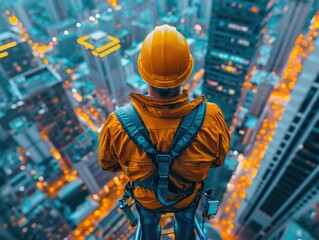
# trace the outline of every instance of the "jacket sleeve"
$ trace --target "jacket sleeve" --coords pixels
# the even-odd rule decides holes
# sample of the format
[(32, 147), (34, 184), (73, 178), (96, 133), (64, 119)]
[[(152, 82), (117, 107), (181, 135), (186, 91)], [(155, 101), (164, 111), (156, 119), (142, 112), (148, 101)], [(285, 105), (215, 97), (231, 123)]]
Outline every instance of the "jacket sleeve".
[(214, 105), (216, 109), (214, 116), (215, 120), (215, 122), (219, 130), (219, 142), (218, 144), (219, 148), (217, 156), (217, 159), (213, 161), (211, 167), (213, 168), (221, 166), (224, 162), (224, 160), (229, 150), (230, 144), (230, 137), (229, 130), (225, 121), (224, 117), (220, 108), (215, 104)]
[(121, 168), (113, 148), (113, 144), (111, 132), (112, 125), (116, 119), (115, 113), (111, 113), (108, 117), (105, 124), (102, 129), (99, 135), (98, 156), (98, 163), (103, 170), (108, 171), (114, 172), (121, 171)]

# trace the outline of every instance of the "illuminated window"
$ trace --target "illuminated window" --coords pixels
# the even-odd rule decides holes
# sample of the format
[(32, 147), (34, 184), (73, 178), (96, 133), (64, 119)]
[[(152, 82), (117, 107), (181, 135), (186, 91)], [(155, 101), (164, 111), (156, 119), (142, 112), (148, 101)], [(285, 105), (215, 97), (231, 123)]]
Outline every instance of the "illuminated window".
[(250, 29), (246, 26), (242, 26), (237, 24), (231, 23), (229, 23), (228, 26), (228, 28), (235, 30), (246, 32)]
[(234, 95), (235, 94), (235, 90), (231, 89), (229, 89), (228, 92), (230, 95)]
[(218, 82), (211, 80), (207, 80), (207, 84), (213, 86), (218, 86)]
[(250, 11), (254, 13), (258, 13), (259, 12), (259, 8), (255, 6), (251, 7)]
[(222, 86), (218, 86), (217, 89), (218, 91), (222, 91), (223, 89), (223, 87)]
[(242, 39), (240, 39), (239, 38), (238, 43), (245, 46), (250, 46), (250, 42), (249, 41)]

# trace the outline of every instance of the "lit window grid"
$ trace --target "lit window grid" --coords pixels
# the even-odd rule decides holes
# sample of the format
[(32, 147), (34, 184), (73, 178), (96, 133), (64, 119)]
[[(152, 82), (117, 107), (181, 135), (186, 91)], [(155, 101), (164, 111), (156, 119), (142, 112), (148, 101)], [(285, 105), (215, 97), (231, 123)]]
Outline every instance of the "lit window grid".
[(239, 159), (239, 164), (228, 185), (225, 195), (230, 197), (224, 201), (221, 207), (220, 214), (217, 215), (216, 223), (224, 239), (235, 239), (235, 237), (231, 235), (235, 224), (234, 220), (237, 210), (240, 206), (241, 202), (246, 196), (246, 192), (257, 173), (264, 155), (268, 148), (268, 143), (272, 141), (272, 137), (275, 133), (275, 129), (284, 111), (284, 107), (290, 98), (290, 94), (295, 85), (302, 70), (302, 63), (305, 58), (308, 58), (310, 52), (314, 51), (314, 42), (318, 34), (319, 26), (319, 10), (310, 25), (307, 35), (300, 34), (296, 41), (295, 46), (291, 52), (288, 60), (288, 64), (282, 76), (282, 80), (274, 90), (269, 99), (270, 110), (268, 118), (264, 119), (262, 126), (257, 135), (254, 144), (254, 149), (246, 156)]

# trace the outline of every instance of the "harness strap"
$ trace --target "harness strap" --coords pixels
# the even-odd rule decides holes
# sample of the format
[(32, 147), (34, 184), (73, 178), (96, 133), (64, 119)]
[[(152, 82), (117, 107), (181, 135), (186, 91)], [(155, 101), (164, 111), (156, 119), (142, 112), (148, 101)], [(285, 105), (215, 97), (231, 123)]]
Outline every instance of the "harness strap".
[(158, 154), (156, 157), (156, 161), (158, 165), (158, 171), (159, 175), (157, 193), (157, 197), (160, 202), (164, 205), (166, 205), (167, 204), (166, 199), (168, 191), (169, 170), (169, 167), (172, 162), (171, 156), (168, 154)]
[(180, 156), (186, 149), (195, 139), (197, 135), (200, 130), (206, 115), (206, 103), (203, 101), (199, 106), (195, 108), (192, 112), (183, 118), (174, 137), (174, 140), (170, 150), (172, 158), (174, 159)]
[[(175, 134), (173, 142), (171, 145), (169, 152), (165, 153), (158, 152), (152, 143), (148, 132), (144, 124), (137, 111), (132, 104), (127, 105), (115, 111), (115, 113), (123, 128), (128, 135), (135, 144), (140, 147), (157, 166), (157, 170), (148, 178), (140, 182), (134, 183), (131, 187), (140, 186), (153, 190), (156, 194), (157, 198), (162, 205), (167, 206), (173, 206), (181, 199), (171, 200), (167, 200), (167, 196), (170, 192), (168, 188), (169, 178), (169, 174), (178, 179), (187, 183), (192, 183), (191, 192), (178, 189), (177, 195), (188, 195), (193, 193), (194, 189), (195, 183), (181, 176), (170, 168), (176, 158), (182, 155), (182, 154), (195, 138), (199, 131), (203, 123), (206, 112), (206, 103), (202, 102), (187, 115), (183, 117)], [(154, 183), (157, 178), (157, 184)]]
[(115, 114), (120, 122), (123, 128), (133, 142), (143, 150), (148, 156), (151, 159), (155, 162), (156, 156), (159, 152), (153, 146), (146, 128), (143, 121), (141, 119), (135, 108), (134, 108), (132, 104), (129, 104), (115, 111)]
[(176, 158), (182, 155), (182, 154), (186, 149), (194, 140), (198, 133), (202, 125), (206, 111), (206, 103), (202, 102), (199, 106), (195, 108), (187, 115), (183, 117), (175, 134), (173, 142), (171, 145), (169, 153), (161, 155), (157, 155), (158, 158), (156, 159), (158, 164), (159, 176), (157, 196), (159, 201), (164, 205), (168, 204), (167, 198), (168, 188), (168, 183), (169, 167)]

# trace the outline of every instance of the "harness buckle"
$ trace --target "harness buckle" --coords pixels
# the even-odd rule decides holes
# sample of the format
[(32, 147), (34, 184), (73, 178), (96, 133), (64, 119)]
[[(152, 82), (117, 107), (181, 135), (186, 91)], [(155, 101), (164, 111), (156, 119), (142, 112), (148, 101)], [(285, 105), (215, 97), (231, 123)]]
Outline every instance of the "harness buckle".
[(168, 163), (170, 165), (172, 163), (171, 156), (168, 154), (160, 154), (156, 155), (156, 162), (157, 164), (162, 163)]
[(168, 181), (168, 174), (159, 174), (159, 180), (162, 181)]

